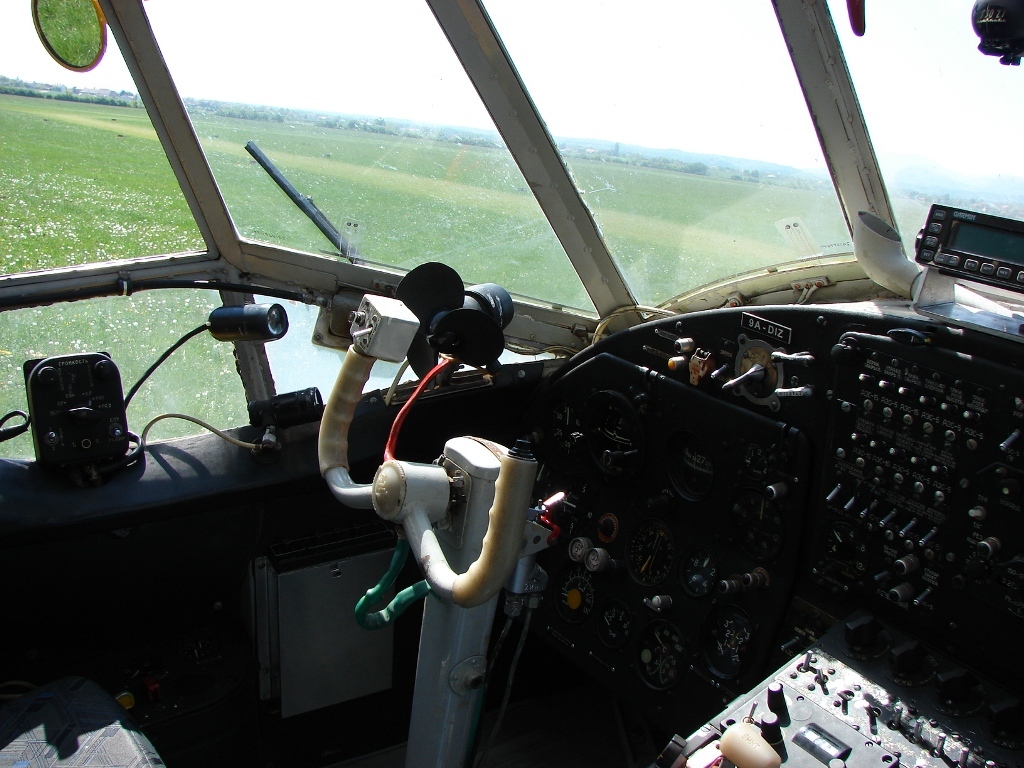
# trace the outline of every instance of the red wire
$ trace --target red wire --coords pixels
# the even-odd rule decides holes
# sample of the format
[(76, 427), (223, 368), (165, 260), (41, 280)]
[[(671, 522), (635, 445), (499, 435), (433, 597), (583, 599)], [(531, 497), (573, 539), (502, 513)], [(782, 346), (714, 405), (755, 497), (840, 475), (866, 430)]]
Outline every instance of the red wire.
[(392, 426), (384, 451), (384, 460), (386, 461), (394, 459), (394, 453), (400, 429), (412, 405), (429, 383), (455, 361), (454, 359), (444, 359), (423, 377), (410, 397), (400, 410)]

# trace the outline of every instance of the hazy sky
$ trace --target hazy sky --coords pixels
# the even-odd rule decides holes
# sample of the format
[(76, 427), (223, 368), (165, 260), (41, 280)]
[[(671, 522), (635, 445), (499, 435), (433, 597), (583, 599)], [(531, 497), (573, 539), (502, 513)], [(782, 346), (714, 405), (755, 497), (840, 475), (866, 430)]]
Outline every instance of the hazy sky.
[[(596, 138), (773, 161), (805, 168), (822, 168), (819, 150), (768, 0), (735, 0), (727, 5), (686, 0), (634, 0), (622, 3), (558, 0), (488, 0), (486, 5), (554, 135)], [(285, 5), (267, 0), (145, 0), (145, 5), (180, 90), (188, 96), (491, 128), (490, 120), (425, 4), (419, 0), (360, 2), (294, 0)], [(831, 0), (878, 153), (892, 165), (937, 160), (962, 174), (1024, 174), (1024, 154), (1017, 149), (1024, 112), (1021, 96), (1024, 71), (980, 54), (970, 23), (971, 0), (867, 0), (868, 32), (864, 39), (849, 35), (844, 0)], [(27, 0), (0, 0), (9, 9), (0, 31), (0, 74), (71, 85), (136, 90), (113, 43), (104, 62), (90, 74), (69, 73), (51, 62), (35, 39)]]

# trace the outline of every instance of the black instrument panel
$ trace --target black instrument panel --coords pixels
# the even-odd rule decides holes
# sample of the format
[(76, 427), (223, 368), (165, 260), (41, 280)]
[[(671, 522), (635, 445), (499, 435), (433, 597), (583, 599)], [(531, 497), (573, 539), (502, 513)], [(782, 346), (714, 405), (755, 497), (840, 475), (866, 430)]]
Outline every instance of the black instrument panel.
[[(810, 614), (819, 625), (861, 607), (972, 662), (1006, 653), (1024, 621), (1024, 526), (1015, 512), (1023, 479), (1018, 441), (1024, 428), (1024, 381), (1017, 344), (934, 325), (898, 307), (886, 312), (865, 304), (862, 313), (848, 308), (769, 307), (708, 312), (655, 322), (618, 334), (572, 360), (545, 384), (531, 416), (542, 464), (537, 496), (565, 491), (566, 501), (552, 517), (563, 528), (559, 545), (543, 555), (550, 579), (535, 625), (552, 646), (657, 721), (678, 731), (753, 686), (785, 653), (794, 653), (816, 634), (800, 624)], [(791, 605), (808, 608), (795, 619)], [(677, 349), (692, 350), (682, 362)]]

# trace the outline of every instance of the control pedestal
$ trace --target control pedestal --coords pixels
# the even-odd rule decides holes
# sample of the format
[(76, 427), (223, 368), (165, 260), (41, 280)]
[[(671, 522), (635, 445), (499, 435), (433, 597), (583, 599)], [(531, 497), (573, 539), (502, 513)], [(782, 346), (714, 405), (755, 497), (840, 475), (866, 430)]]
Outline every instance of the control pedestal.
[[(709, 768), (723, 757), (741, 768), (771, 768), (774, 763), (807, 768), (897, 768), (1018, 768), (1024, 761), (1024, 707), (1019, 699), (942, 654), (861, 612), (832, 627), (818, 645), (784, 665), (777, 673), (685, 740), (676, 737), (655, 763), (659, 767)], [(730, 728), (752, 725), (743, 732), (752, 750), (732, 755), (730, 741), (721, 739)], [(771, 760), (763, 757), (764, 744), (772, 748)]]

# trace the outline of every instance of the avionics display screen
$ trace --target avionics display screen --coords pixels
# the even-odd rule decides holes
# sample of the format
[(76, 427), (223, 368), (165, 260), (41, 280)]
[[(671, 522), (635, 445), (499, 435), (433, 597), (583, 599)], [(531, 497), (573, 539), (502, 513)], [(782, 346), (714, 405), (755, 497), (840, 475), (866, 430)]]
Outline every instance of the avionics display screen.
[(1012, 264), (1024, 265), (1024, 234), (959, 221), (952, 234), (949, 246), (951, 250), (992, 259)]

